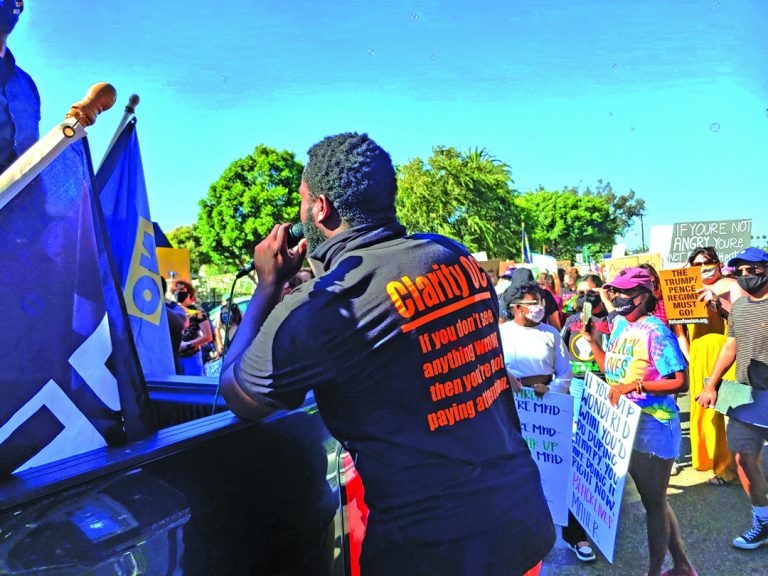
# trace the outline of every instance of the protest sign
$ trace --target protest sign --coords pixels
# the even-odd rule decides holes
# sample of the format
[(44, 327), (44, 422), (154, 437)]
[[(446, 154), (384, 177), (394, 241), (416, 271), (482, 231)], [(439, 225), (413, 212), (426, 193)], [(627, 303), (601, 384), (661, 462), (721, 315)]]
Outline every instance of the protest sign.
[(490, 275), (492, 275), (492, 278), (496, 279), (500, 276), (499, 272), (500, 260), (498, 259), (492, 259), (488, 260), (478, 261), (478, 264)]
[(625, 256), (621, 258), (612, 258), (604, 260), (604, 276), (607, 281), (611, 280), (623, 269), (629, 267), (636, 267), (644, 263), (652, 264), (658, 271), (661, 267), (661, 258), (659, 254), (651, 253), (645, 253), (629, 256)]
[(501, 277), (508, 267), (513, 267), (513, 268), (517, 266), (517, 264), (515, 260), (503, 260), (499, 262), (499, 269), (498, 267), (499, 276)]
[(528, 446), (540, 472), (543, 491), (554, 522), (559, 525), (566, 526), (568, 522), (568, 507), (567, 500), (569, 473), (572, 455), (573, 398), (565, 393), (549, 392), (538, 398), (531, 388), (524, 388), (515, 394), (515, 399), (523, 437)]
[(768, 390), (756, 389), (749, 385), (734, 381), (723, 380), (718, 390), (718, 395), (715, 409), (729, 417), (761, 427), (768, 427)]
[(609, 385), (589, 371), (585, 379), (582, 399), (573, 446), (573, 456), (570, 477), (568, 501), (570, 509), (593, 541), (609, 561), (613, 562), (615, 543), (624, 485), (640, 413), (640, 408), (622, 396), (614, 408), (608, 400)]
[(662, 292), (667, 318), (670, 325), (679, 324), (708, 324), (708, 314), (706, 304), (697, 300), (696, 291), (703, 286), (700, 266), (659, 271)]
[(721, 262), (726, 262), (737, 253), (750, 245), (752, 226), (752, 219), (709, 221), (677, 223), (673, 225), (672, 237), (667, 261), (671, 264), (686, 262), (688, 257), (696, 248), (710, 246), (716, 249)]

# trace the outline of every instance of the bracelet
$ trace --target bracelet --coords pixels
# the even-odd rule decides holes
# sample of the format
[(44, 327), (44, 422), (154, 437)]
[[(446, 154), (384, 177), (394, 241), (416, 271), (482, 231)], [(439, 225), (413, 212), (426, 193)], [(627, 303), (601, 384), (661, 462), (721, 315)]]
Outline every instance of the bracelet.
[(638, 395), (643, 393), (646, 391), (643, 385), (643, 381), (642, 378), (638, 378), (635, 383), (636, 386), (635, 391)]

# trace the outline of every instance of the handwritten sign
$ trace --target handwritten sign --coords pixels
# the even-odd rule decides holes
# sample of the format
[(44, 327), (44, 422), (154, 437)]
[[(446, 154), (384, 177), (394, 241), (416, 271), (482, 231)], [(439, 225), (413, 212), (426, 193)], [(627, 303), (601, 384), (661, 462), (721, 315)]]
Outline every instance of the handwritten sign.
[(721, 261), (726, 262), (737, 253), (750, 245), (752, 228), (752, 219), (747, 219), (735, 220), (711, 221), (674, 223), (669, 254), (666, 260), (671, 264), (685, 262), (689, 256), (696, 248), (710, 246), (715, 248)]
[(609, 385), (589, 371), (585, 379), (582, 399), (573, 446), (573, 454), (568, 497), (569, 507), (592, 540), (609, 561), (613, 562), (614, 550), (623, 490), (641, 409), (622, 396), (616, 407), (610, 405), (608, 398)]
[(696, 296), (696, 290), (702, 287), (701, 271), (700, 267), (692, 267), (659, 271), (662, 293), (669, 324), (708, 324), (708, 315), (706, 304), (698, 300)]
[(568, 507), (567, 500), (569, 473), (572, 455), (573, 399), (570, 395), (554, 392), (548, 392), (542, 398), (537, 397), (531, 388), (524, 388), (515, 394), (517, 410), (521, 425), (522, 434), (540, 471), (542, 487), (554, 523), (564, 526), (568, 524)]
[(629, 256), (625, 256), (621, 258), (611, 258), (604, 261), (604, 276), (606, 280), (610, 281), (623, 269), (629, 267), (637, 267), (641, 264), (646, 263), (653, 265), (658, 271), (661, 267), (662, 261), (660, 255), (655, 253), (646, 253)]

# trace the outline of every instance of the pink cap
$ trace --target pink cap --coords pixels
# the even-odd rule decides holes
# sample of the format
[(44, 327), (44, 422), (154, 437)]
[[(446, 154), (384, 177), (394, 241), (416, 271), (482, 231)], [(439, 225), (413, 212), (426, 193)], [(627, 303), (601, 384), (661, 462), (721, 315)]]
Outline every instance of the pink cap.
[(653, 282), (651, 277), (645, 269), (639, 268), (625, 268), (612, 280), (604, 285), (605, 288), (611, 287), (620, 291), (625, 291), (640, 287), (652, 293), (653, 291)]

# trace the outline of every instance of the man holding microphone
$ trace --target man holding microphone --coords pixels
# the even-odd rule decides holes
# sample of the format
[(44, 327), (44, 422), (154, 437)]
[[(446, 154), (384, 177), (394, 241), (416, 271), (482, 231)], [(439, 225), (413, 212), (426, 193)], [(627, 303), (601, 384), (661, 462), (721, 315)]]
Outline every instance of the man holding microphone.
[[(350, 451), (365, 486), (370, 515), (361, 560), (362, 574), (522, 575), (539, 563), (554, 544), (554, 530), (535, 465), (521, 435), (514, 402), (498, 342), (498, 302), (492, 284), (463, 246), (440, 235), (407, 235), (395, 216), (396, 175), (389, 155), (365, 134), (347, 133), (326, 138), (311, 148), (300, 188), (302, 225), (306, 239), (290, 250), (286, 241), (288, 224), (277, 226), (253, 251), (259, 283), (222, 369), (222, 394), (235, 415), (259, 419), (275, 410), (298, 408), (310, 387), (329, 431)], [(323, 274), (280, 299), (283, 283), (297, 272), (308, 252)]]

